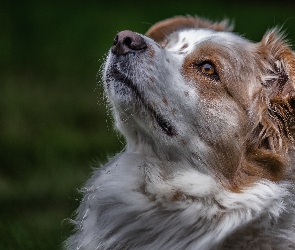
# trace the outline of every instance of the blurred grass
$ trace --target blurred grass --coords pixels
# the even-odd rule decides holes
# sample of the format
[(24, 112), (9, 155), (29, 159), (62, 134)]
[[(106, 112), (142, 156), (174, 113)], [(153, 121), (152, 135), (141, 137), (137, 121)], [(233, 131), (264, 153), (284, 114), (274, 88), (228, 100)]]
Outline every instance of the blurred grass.
[(60, 249), (62, 242), (68, 235), (71, 228), (64, 219), (70, 218), (80, 199), (77, 189), (82, 186), (91, 173), (93, 165), (105, 162), (108, 156), (123, 149), (122, 139), (113, 130), (112, 120), (106, 110), (101, 87), (96, 84), (96, 75), (117, 31), (128, 29), (143, 33), (155, 22), (174, 15), (195, 14), (217, 20), (227, 17), (236, 22), (236, 31), (257, 42), (267, 29), (277, 25), (284, 25), (290, 40), (295, 42), (295, 4), (291, 1), (248, 3), (235, 3), (231, 1), (149, 1), (145, 2), (131, 1), (70, 1), (19, 1), (1, 3), (0, 14), (0, 169), (0, 249)]

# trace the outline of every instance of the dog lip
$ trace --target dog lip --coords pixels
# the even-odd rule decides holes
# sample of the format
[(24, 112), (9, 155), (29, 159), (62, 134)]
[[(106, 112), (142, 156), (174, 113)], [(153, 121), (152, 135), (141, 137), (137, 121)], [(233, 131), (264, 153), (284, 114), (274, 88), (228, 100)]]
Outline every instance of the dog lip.
[(136, 96), (141, 102), (148, 111), (152, 113), (153, 116), (162, 130), (169, 136), (174, 136), (176, 135), (176, 131), (172, 125), (161, 115), (156, 112), (149, 103), (147, 103), (144, 99), (142, 94), (138, 89), (136, 86), (129, 77), (125, 75), (116, 68), (114, 67), (112, 70), (112, 77), (117, 80), (123, 83), (131, 89)]
[(175, 136), (176, 134), (176, 132), (173, 126), (166, 120), (161, 116), (155, 112), (153, 112), (153, 116), (154, 116), (157, 122), (161, 128), (167, 135), (171, 136)]
[(130, 88), (143, 103), (145, 102), (142, 99), (142, 95), (139, 91), (138, 89), (133, 83), (129, 77), (125, 75), (116, 68), (114, 67), (112, 70), (112, 77), (116, 80), (120, 81), (121, 82)]

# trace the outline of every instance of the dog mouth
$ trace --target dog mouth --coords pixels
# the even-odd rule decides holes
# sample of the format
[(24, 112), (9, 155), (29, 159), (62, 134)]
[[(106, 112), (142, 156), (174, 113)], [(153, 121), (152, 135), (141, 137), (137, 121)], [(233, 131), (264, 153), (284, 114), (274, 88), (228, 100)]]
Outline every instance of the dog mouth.
[(165, 119), (162, 115), (155, 111), (153, 107), (147, 102), (143, 96), (143, 94), (139, 91), (137, 87), (132, 81), (129, 77), (120, 72), (117, 68), (113, 68), (112, 71), (112, 78), (124, 84), (130, 89), (131, 89), (137, 98), (146, 109), (152, 114), (158, 125), (162, 130), (163, 132), (169, 136), (175, 136), (176, 132), (174, 128), (167, 119)]

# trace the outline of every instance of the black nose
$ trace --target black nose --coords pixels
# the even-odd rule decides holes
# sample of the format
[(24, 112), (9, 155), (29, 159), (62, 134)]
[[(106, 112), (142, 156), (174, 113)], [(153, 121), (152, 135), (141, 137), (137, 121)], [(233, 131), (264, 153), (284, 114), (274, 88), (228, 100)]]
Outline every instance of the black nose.
[(122, 55), (127, 54), (131, 52), (141, 51), (146, 49), (147, 45), (144, 39), (139, 35), (131, 31), (127, 30), (123, 31), (122, 31), (117, 34), (114, 40), (113, 46), (111, 50), (114, 54), (118, 55)]

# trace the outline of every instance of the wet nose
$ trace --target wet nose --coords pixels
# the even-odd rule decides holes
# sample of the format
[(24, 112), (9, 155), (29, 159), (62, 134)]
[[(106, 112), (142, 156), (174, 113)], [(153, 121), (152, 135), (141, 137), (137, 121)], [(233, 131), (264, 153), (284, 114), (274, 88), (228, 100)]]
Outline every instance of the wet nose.
[(119, 32), (114, 39), (113, 46), (111, 49), (112, 52), (117, 55), (123, 55), (127, 54), (131, 52), (144, 51), (147, 47), (147, 45), (144, 39), (139, 35), (134, 32), (127, 30)]

